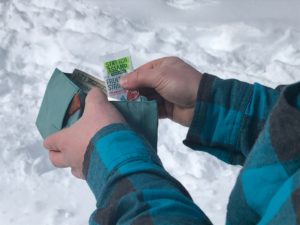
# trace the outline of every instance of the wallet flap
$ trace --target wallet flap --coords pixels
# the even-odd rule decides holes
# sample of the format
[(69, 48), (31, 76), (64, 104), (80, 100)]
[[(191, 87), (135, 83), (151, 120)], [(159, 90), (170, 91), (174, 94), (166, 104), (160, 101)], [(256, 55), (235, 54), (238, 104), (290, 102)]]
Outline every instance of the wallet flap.
[(148, 140), (154, 149), (158, 148), (157, 147), (157, 136), (158, 124), (158, 120), (157, 101), (144, 101), (138, 102), (130, 101), (132, 102), (124, 101), (113, 101), (111, 102), (124, 117), (128, 124), (141, 135)]
[[(71, 74), (66, 74), (57, 69), (56, 68), (47, 86), (40, 110), (36, 122), (37, 127), (39, 131), (44, 139), (50, 135), (60, 130), (65, 127), (68, 127), (75, 123), (81, 116), (84, 108), (84, 103), (86, 95), (84, 91), (89, 92), (88, 91), (94, 83), (90, 80), (95, 78), (91, 78), (82, 73), (80, 77), (76, 77), (79, 73)], [(157, 148), (157, 138), (158, 120), (157, 101), (149, 101), (145, 98), (141, 98), (141, 101), (119, 101), (111, 102), (124, 117), (127, 122), (135, 131), (148, 140), (152, 147), (155, 149)], [(73, 108), (71, 102), (73, 103), (76, 96), (79, 97), (80, 101), (79, 110), (75, 111), (69, 116), (70, 111), (69, 107)], [(86, 82), (92, 83), (87, 86)], [(79, 78), (84, 79), (82, 82)], [(75, 103), (79, 103), (76, 100)], [(79, 82), (77, 85), (76, 81)], [(95, 85), (97, 86), (97, 81)]]
[(69, 105), (71, 101), (75, 94), (79, 92), (80, 89), (71, 81), (66, 77), (64, 73), (57, 69), (56, 69), (52, 75), (50, 80), (47, 86), (45, 93), (39, 113), (36, 122), (37, 127), (43, 138), (45, 138), (53, 133), (57, 132), (63, 128), (63, 120)]

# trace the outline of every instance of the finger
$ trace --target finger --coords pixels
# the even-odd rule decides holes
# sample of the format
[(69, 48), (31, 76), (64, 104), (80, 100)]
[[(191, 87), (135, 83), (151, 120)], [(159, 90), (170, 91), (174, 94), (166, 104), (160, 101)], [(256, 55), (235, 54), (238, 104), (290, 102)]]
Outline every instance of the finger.
[(87, 96), (86, 99), (86, 103), (95, 102), (103, 102), (107, 101), (107, 96), (98, 88), (95, 87), (93, 88), (89, 91)]
[(158, 101), (158, 114), (160, 119), (169, 118), (169, 119), (173, 119), (173, 109), (174, 105), (171, 103), (167, 101), (163, 100), (164, 101)]
[(159, 119), (163, 119), (168, 118), (168, 115), (164, 106), (165, 105), (158, 105), (158, 111)]
[(147, 97), (148, 100), (156, 100), (157, 102), (158, 110), (158, 114), (160, 119), (167, 118), (170, 112), (169, 108), (172, 107), (173, 104), (172, 104), (168, 102), (160, 95), (153, 89), (149, 88), (141, 88), (143, 89), (139, 89), (140, 94), (146, 97)]
[(156, 59), (146, 63), (136, 69), (142, 70), (146, 70), (153, 69), (160, 65), (166, 58), (158, 58), (160, 59)]
[(76, 177), (77, 178), (81, 179), (85, 179), (81, 169), (71, 168), (71, 171), (72, 175)]
[(162, 59), (158, 59), (147, 63), (138, 68), (134, 71), (124, 76), (120, 79), (120, 84), (123, 88), (130, 89), (134, 89), (132, 90), (138, 89), (142, 87), (147, 87), (154, 88), (157, 86), (159, 73), (158, 72), (158, 65), (160, 65), (164, 59), (163, 57)]
[(49, 136), (44, 140), (43, 145), (46, 149), (54, 151), (62, 151), (63, 147), (63, 142), (65, 138), (65, 134), (67, 129), (63, 129)]
[(148, 98), (148, 100), (155, 100), (159, 98), (161, 98), (161, 96), (152, 88), (140, 88), (142, 89), (138, 89), (139, 93), (144, 96)]
[(51, 162), (55, 167), (62, 168), (68, 167), (68, 166), (64, 161), (63, 154), (61, 152), (53, 151), (49, 151), (49, 158)]

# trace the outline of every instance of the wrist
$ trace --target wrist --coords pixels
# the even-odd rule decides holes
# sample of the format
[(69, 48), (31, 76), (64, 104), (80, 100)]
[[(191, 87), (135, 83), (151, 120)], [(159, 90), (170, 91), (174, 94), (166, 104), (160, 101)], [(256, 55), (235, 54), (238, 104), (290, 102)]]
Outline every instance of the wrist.
[(196, 106), (199, 93), (201, 90), (200, 85), (201, 87), (201, 80), (203, 75), (199, 72), (195, 78), (193, 84), (192, 91), (192, 95), (190, 103), (190, 107), (187, 107), (183, 112), (183, 116), (184, 120), (182, 124), (183, 125), (187, 127), (190, 127), (192, 123)]
[(194, 108), (197, 102), (197, 99), (202, 88), (201, 87), (203, 82), (201, 82), (202, 78), (203, 78), (203, 74), (199, 72), (198, 75), (199, 76), (196, 76), (193, 85), (194, 83), (193, 90), (192, 88), (193, 92), (192, 102), (193, 108)]
[(99, 196), (103, 186), (107, 183), (107, 179), (115, 174), (115, 172), (132, 162), (142, 162), (142, 163), (150, 161), (160, 166), (162, 165), (156, 153), (145, 139), (139, 135), (127, 125), (122, 123), (118, 123), (116, 124), (111, 124), (98, 131), (92, 138), (89, 144), (86, 152), (84, 156), (83, 167), (83, 175), (91, 189), (94, 192), (95, 196)]
[(98, 139), (116, 131), (123, 130), (131, 130), (131, 129), (127, 124), (123, 123), (113, 123), (103, 127), (93, 134), (90, 140), (85, 153), (84, 155), (83, 166), (83, 174), (86, 179), (90, 162), (91, 154), (95, 147), (94, 144), (97, 140)]

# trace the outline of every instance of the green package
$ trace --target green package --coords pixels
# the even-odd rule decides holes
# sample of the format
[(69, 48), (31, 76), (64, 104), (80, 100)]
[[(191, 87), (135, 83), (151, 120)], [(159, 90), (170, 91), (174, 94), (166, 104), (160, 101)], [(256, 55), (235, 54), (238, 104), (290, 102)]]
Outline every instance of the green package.
[[(87, 93), (94, 85), (105, 91), (104, 85), (100, 81), (84, 72), (75, 69), (73, 73), (64, 73), (57, 68), (52, 75), (46, 89), (40, 110), (36, 121), (36, 125), (40, 133), (44, 139), (48, 136), (66, 127), (70, 126), (78, 120), (82, 115), (84, 108), (84, 104)], [(157, 136), (158, 122), (157, 105), (156, 101), (149, 101), (145, 98), (141, 98), (141, 101), (113, 101), (111, 102), (124, 117), (131, 128), (147, 139), (155, 150), (157, 147)], [(80, 108), (70, 115), (67, 115), (70, 109), (70, 105), (76, 97), (80, 103)]]
[(133, 93), (133, 92), (125, 90), (124, 88), (119, 85), (119, 80), (124, 76), (133, 71), (133, 66), (130, 54), (128, 50), (124, 50), (116, 53), (106, 55), (102, 57), (103, 62), (102, 63), (104, 79), (106, 87), (108, 99), (110, 100), (125, 101), (135, 99), (137, 99), (139, 95), (138, 92)]

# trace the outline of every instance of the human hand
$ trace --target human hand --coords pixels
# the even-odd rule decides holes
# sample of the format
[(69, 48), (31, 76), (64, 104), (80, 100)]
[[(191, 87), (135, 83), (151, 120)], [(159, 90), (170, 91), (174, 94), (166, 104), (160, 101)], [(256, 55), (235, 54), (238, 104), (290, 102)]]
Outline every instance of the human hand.
[(85, 179), (82, 172), (84, 156), (91, 138), (95, 135), (98, 130), (110, 124), (117, 123), (125, 123), (125, 121), (121, 114), (116, 110), (112, 104), (108, 102), (107, 98), (98, 88), (93, 88), (88, 94), (85, 101), (85, 107), (84, 112), (81, 118), (69, 128), (66, 128), (47, 137), (44, 142), (44, 147), (49, 150), (49, 157), (54, 166), (61, 168), (67, 167), (71, 167), (71, 171), (74, 176), (78, 178)]
[(190, 126), (193, 116), (197, 93), (202, 74), (179, 58), (175, 57), (166, 57), (149, 62), (140, 67), (120, 80), (120, 85), (124, 88), (132, 90), (139, 90), (144, 95), (150, 99), (154, 99), (158, 101), (160, 118), (168, 118), (184, 126)]

